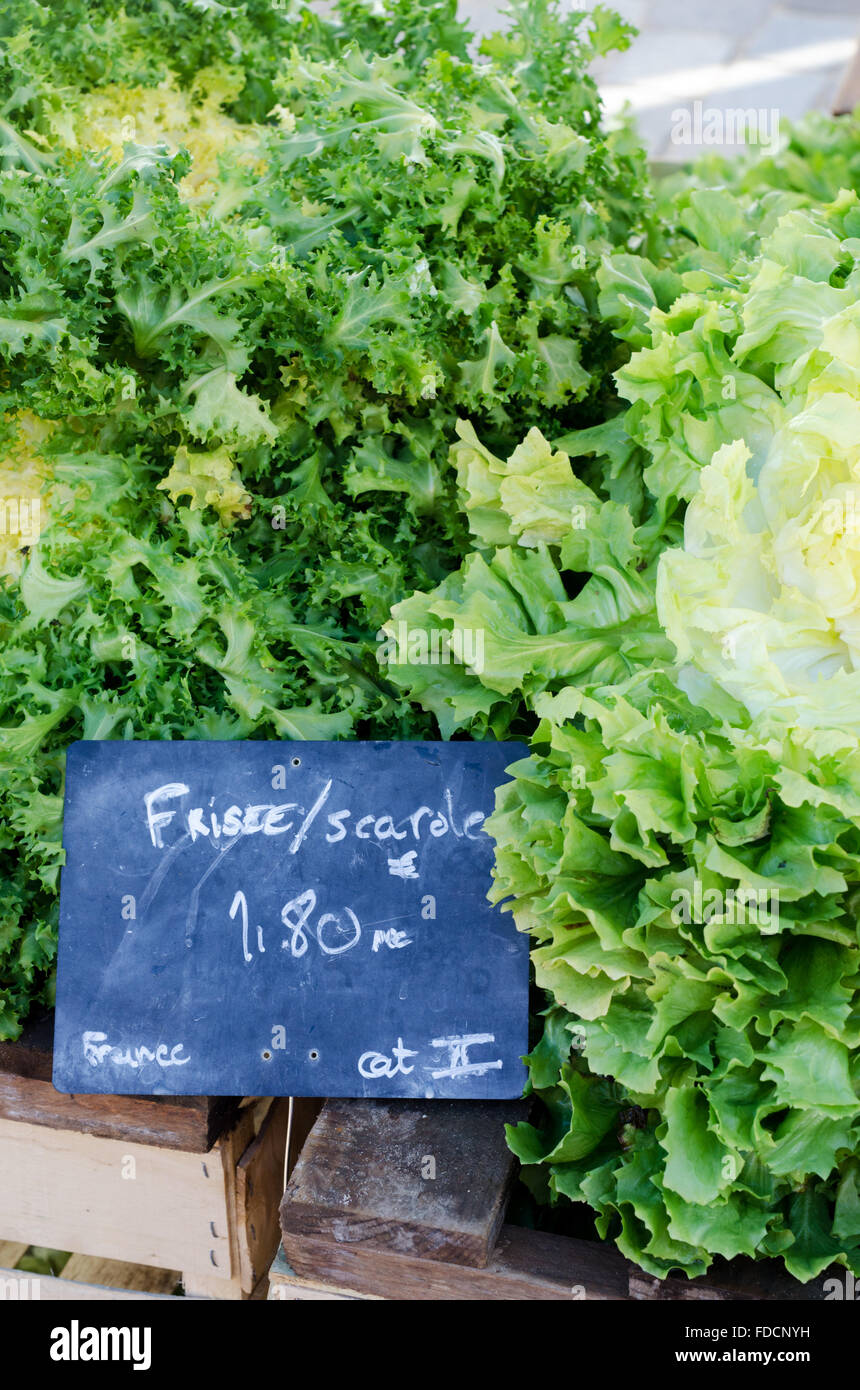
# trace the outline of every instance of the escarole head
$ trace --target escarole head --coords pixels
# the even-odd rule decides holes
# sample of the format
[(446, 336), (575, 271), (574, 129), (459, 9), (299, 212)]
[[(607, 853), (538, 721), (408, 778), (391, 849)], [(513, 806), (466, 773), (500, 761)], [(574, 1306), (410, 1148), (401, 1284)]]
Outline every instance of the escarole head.
[(846, 391), (822, 390), (782, 425), (756, 475), (749, 450), (741, 439), (719, 449), (701, 475), (701, 487), (686, 512), (683, 548), (668, 551), (661, 557), (657, 586), (658, 612), (682, 662), (712, 678), (757, 716), (767, 713), (803, 725), (840, 725), (860, 733), (860, 399)]

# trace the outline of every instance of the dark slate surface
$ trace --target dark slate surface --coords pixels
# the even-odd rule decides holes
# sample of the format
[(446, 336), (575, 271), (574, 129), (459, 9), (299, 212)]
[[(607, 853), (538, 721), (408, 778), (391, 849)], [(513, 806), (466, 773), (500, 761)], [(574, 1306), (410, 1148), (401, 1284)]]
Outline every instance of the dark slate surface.
[(520, 1094), (526, 1072), (519, 1059), (527, 1049), (527, 938), (516, 931), (511, 915), (487, 904), (493, 844), (481, 827), (507, 766), (526, 751), (511, 743), (109, 742), (76, 743), (68, 753), (54, 1069), (54, 1085), (71, 1093), (275, 1094), (433, 1098), (508, 1098)]

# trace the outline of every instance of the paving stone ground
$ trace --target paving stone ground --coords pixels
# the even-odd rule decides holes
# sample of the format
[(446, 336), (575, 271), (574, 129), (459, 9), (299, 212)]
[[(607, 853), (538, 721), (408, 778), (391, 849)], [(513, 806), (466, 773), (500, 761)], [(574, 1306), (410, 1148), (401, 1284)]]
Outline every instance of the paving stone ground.
[[(810, 108), (828, 110), (860, 36), (860, 0), (636, 0), (606, 0), (641, 31), (627, 52), (607, 56), (595, 69), (609, 116), (631, 104), (653, 159), (686, 160), (706, 150), (737, 152), (750, 132), (768, 140), (779, 117), (794, 121)], [(462, 8), (480, 34), (498, 26), (501, 7), (497, 0), (462, 0)], [(590, 9), (598, 0), (577, 0), (571, 8)]]

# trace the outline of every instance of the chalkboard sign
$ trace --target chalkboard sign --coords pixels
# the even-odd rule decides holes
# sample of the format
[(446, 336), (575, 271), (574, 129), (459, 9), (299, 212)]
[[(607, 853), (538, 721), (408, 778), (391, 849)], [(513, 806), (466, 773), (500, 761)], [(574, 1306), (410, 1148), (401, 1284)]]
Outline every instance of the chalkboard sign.
[(54, 1086), (71, 1093), (507, 1098), (520, 1094), (526, 1076), (528, 945), (509, 914), (487, 904), (494, 846), (482, 827), (506, 768), (526, 751), (512, 743), (152, 742), (76, 742), (67, 758), (54, 1067)]

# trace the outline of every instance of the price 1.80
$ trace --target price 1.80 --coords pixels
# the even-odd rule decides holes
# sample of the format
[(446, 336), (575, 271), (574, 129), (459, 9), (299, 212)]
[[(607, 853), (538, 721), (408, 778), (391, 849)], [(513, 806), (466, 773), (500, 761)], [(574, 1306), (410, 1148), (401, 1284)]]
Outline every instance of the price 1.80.
[[(339, 913), (326, 912), (316, 917), (317, 895), (313, 889), (307, 889), (287, 902), (280, 911), (281, 922), (289, 934), (285, 936), (281, 933), (280, 948), (289, 952), (293, 958), (301, 958), (308, 950), (312, 940), (324, 955), (331, 956), (343, 954), (357, 946), (362, 936), (362, 927), (354, 911), (345, 905)], [(251, 946), (248, 902), (243, 890), (235, 893), (229, 912), (230, 920), (240, 919), (244, 962), (250, 962), (255, 958)], [(382, 946), (397, 949), (411, 944), (411, 940), (403, 930), (374, 930), (371, 950), (375, 952)], [(254, 930), (257, 954), (266, 954), (263, 926), (257, 925)]]

